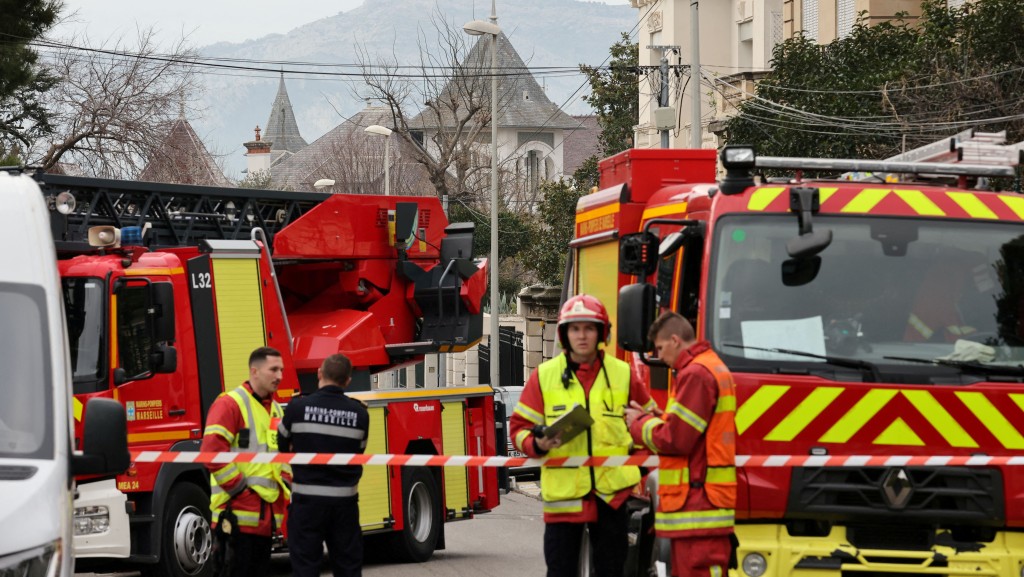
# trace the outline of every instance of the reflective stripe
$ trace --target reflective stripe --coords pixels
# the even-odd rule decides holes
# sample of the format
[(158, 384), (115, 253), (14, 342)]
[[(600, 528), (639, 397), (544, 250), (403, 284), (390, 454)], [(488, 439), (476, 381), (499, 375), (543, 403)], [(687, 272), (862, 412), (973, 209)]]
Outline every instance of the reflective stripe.
[(722, 567), (717, 565), (709, 567), (711, 577), (722, 577), (723, 575)]
[(653, 409), (657, 408), (657, 403), (652, 399), (651, 398), (643, 407), (643, 409), (647, 412), (651, 412), (654, 410)]
[(291, 490), (292, 494), (298, 494), (315, 496), (334, 497), (349, 497), (357, 495), (357, 486), (345, 487), (340, 487), (316, 485), (310, 485), (297, 483), (293, 483)]
[(736, 469), (733, 467), (708, 467), (706, 471), (705, 482), (711, 484), (732, 483), (736, 483)]
[(674, 415), (690, 425), (700, 433), (703, 433), (707, 428), (707, 422), (699, 416), (684, 406), (674, 400), (672, 400), (668, 405), (666, 412), (670, 414)]
[(319, 423), (296, 423), (292, 429), (292, 433), (308, 433), (355, 439), (361, 439), (365, 438), (365, 431), (357, 428)]
[(241, 400), (247, 413), (247, 422), (250, 430), (249, 441), (249, 447), (237, 447), (243, 450), (266, 452), (266, 446), (264, 445), (259, 448), (254, 448), (253, 444), (258, 442), (258, 436), (253, 415), (251, 400), (251, 396), (247, 390), (243, 387), (238, 387), (230, 393), (235, 395), (237, 399)]
[(544, 416), (531, 408), (522, 403), (518, 403), (513, 412), (521, 416), (527, 420), (536, 424), (543, 424), (545, 421)]
[(643, 423), (642, 430), (642, 438), (646, 446), (652, 451), (657, 452), (657, 448), (654, 443), (652, 437), (653, 429), (657, 426), (664, 424), (664, 421), (659, 418), (655, 417), (649, 419)]
[(224, 484), (229, 482), (242, 473), (234, 462), (216, 471), (213, 475), (218, 484)]
[(927, 340), (931, 338), (934, 333), (934, 331), (929, 327), (915, 314), (912, 312), (907, 322)]
[(204, 435), (216, 434), (226, 439), (229, 444), (233, 443), (235, 435), (226, 428), (220, 425), (210, 424), (206, 428)]
[(583, 510), (583, 503), (582, 499), (573, 499), (575, 500), (551, 501), (545, 501), (543, 504), (543, 511), (550, 513), (566, 513), (579, 512)]
[(256, 487), (275, 488), (279, 485), (274, 479), (270, 479), (261, 477), (246, 477), (246, 485), (252, 487)]
[(659, 531), (681, 531), (732, 527), (734, 523), (734, 510), (728, 509), (719, 509), (717, 510), (688, 512), (686, 511), (666, 513), (660, 512), (656, 513), (655, 529)]
[(530, 431), (524, 429), (518, 432), (514, 439), (514, 444), (516, 448), (520, 451), (525, 453), (523, 446), (526, 437), (530, 435)]
[(255, 512), (236, 510), (234, 512), (239, 526), (257, 527), (259, 524), (259, 513)]
[(715, 411), (716, 413), (721, 412), (731, 411), (735, 412), (736, 408), (736, 400), (735, 396), (729, 395), (731, 396), (720, 396), (716, 405)]
[(289, 438), (290, 434), (286, 427), (285, 427), (283, 422), (278, 424), (277, 432), (281, 437)]

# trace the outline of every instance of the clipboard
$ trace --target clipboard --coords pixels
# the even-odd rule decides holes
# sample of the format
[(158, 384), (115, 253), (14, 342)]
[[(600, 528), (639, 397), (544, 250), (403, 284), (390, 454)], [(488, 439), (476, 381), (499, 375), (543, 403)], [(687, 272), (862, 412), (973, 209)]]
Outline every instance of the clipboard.
[(590, 427), (594, 422), (587, 410), (581, 405), (577, 403), (567, 412), (546, 427), (544, 434), (544, 438), (552, 438), (561, 433), (561, 441), (564, 445)]

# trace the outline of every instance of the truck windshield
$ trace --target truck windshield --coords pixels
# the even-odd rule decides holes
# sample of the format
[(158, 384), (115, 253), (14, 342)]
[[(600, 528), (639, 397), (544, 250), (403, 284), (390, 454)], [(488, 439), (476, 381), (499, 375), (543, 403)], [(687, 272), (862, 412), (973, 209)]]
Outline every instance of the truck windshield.
[[(717, 223), (707, 319), (709, 338), (724, 360), (765, 372), (795, 370), (815, 372), (828, 366), (825, 359), (781, 353), (778, 349), (866, 361), (898, 381), (915, 373), (957, 376), (951, 383), (986, 380), (994, 374), (1024, 377), (1024, 226), (987, 221), (960, 221), (818, 215), (814, 222), (815, 229), (832, 229), (833, 241), (820, 255), (820, 270), (806, 282), (788, 287), (783, 278), (784, 262), (789, 259), (785, 246), (798, 232), (796, 218), (736, 215), (724, 217)], [(999, 366), (998, 371), (978, 370), (978, 366)]]
[(55, 382), (50, 362), (50, 343), (44, 291), (40, 287), (20, 284), (0, 283), (0, 318), (4, 319), (4, 330), (0, 331), (0, 362), (5, 369), (4, 378), (0, 379), (0, 394), (4, 400), (0, 405), (0, 458), (25, 458), (48, 459), (53, 457), (53, 386), (64, 386), (63, 382)]
[(102, 279), (90, 277), (65, 277), (62, 281), (65, 311), (68, 323), (69, 341), (75, 394), (90, 393), (105, 388), (105, 314), (105, 284)]

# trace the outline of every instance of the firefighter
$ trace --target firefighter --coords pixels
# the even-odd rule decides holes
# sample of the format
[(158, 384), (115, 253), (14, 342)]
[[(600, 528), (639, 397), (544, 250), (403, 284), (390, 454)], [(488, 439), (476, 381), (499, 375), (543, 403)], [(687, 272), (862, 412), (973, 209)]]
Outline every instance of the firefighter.
[[(305, 466), (295, 465), (288, 519), (289, 552), (293, 573), (297, 577), (319, 577), (325, 541), (334, 577), (357, 577), (361, 575), (363, 552), (358, 502), (357, 486), (362, 473), (362, 466)], [(350, 360), (342, 354), (334, 354), (325, 359), (318, 371), (319, 387), (313, 394), (293, 400), (288, 406), (278, 428), (280, 444), (284, 452), (335, 453), (363, 453), (367, 443), (369, 415), (364, 403), (345, 395), (344, 390), (351, 383), (352, 367)]]
[[(273, 534), (280, 527), (289, 493), (290, 472), (283, 465), (262, 463), (230, 463), (226, 465), (213, 463), (206, 465), (211, 473), (211, 508), (219, 561), (218, 572), (229, 577), (267, 576)], [(201, 448), (205, 452), (277, 452), (277, 424), (283, 414), (282, 407), (272, 398), (282, 379), (284, 365), (280, 351), (269, 347), (259, 347), (249, 356), (249, 380), (240, 386), (221, 394), (210, 407)]]
[(694, 331), (689, 322), (677, 313), (665, 312), (652, 324), (648, 337), (655, 345), (659, 358), (675, 370), (675, 378), (667, 407), (662, 415), (649, 414), (643, 407), (635, 406), (626, 410), (626, 417), (633, 439), (660, 455), (658, 498), (654, 527), (658, 536), (671, 539), (672, 574), (678, 577), (719, 577), (727, 574), (732, 552), (736, 488), (735, 455), (735, 395), (731, 374), (706, 341), (696, 341)]
[[(551, 456), (599, 456), (628, 455), (632, 443), (624, 419), (624, 411), (632, 401), (649, 408), (655, 407), (646, 389), (625, 362), (605, 354), (600, 345), (609, 339), (611, 324), (605, 308), (597, 298), (589, 295), (579, 295), (569, 299), (560, 310), (557, 331), (563, 353), (537, 367), (530, 376), (511, 418), (510, 431), (516, 448), (530, 457)], [(628, 521), (625, 503), (641, 476), (637, 466), (579, 468), (542, 467), (540, 472), (545, 525), (544, 552), (548, 577), (576, 577), (578, 570), (584, 527), (588, 527), (596, 576), (619, 577), (623, 574), (628, 546)], [(588, 431), (563, 444), (560, 437), (543, 437), (541, 428), (572, 408), (576, 403), (585, 406), (595, 421)]]

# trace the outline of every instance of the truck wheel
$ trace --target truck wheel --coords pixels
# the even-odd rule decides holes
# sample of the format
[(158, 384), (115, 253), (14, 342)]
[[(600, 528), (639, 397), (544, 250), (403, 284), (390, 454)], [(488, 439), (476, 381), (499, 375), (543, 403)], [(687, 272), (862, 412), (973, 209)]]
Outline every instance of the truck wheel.
[(400, 558), (407, 562), (425, 562), (433, 555), (438, 539), (442, 520), (440, 515), (441, 505), (440, 495), (434, 477), (428, 469), (421, 467), (402, 467), (402, 487), (404, 514), (405, 521), (403, 530), (395, 535), (397, 550)]
[(214, 570), (211, 559), (213, 543), (210, 521), (209, 496), (199, 487), (191, 483), (180, 483), (172, 487), (164, 510), (161, 535), (160, 562), (144, 573), (153, 577), (212, 577)]

